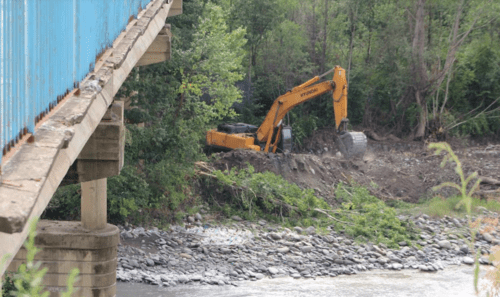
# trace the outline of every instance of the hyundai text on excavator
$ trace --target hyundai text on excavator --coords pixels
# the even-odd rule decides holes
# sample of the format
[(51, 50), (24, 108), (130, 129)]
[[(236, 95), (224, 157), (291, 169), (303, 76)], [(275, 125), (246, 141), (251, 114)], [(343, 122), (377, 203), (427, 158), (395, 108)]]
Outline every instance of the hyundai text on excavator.
[[(291, 127), (283, 124), (283, 120), (286, 114), (294, 107), (307, 101), (330, 91), (332, 91), (336, 133), (334, 141), (345, 158), (362, 157), (366, 150), (367, 142), (365, 134), (361, 132), (347, 132), (347, 83), (344, 69), (337, 65), (335, 68), (296, 87), (276, 99), (270, 109), (260, 127), (243, 123), (229, 124), (222, 124), (216, 129), (208, 131), (206, 137), (206, 143), (208, 147), (226, 150), (237, 149), (250, 149), (258, 151), (271, 152), (275, 153), (279, 147), (284, 152), (291, 152), (292, 146), (292, 135)], [(327, 75), (333, 71), (333, 79), (319, 82), (321, 78)]]

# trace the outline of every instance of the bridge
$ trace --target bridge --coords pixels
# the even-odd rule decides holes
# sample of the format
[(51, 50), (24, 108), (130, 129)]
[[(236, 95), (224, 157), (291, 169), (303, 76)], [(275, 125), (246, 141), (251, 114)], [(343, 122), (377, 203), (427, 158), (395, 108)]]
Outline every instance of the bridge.
[(32, 0), (0, 0), (0, 205), (0, 257), (8, 262), (0, 268), (0, 276), (8, 269), (13, 270), (22, 263), (27, 252), (21, 248), (29, 230), (29, 222), (41, 215), (71, 167), (82, 188), (81, 222), (39, 222), (36, 244), (44, 249), (38, 256), (49, 270), (44, 284), (54, 297), (65, 285), (65, 278), (71, 266), (80, 268), (81, 277), (77, 284), (80, 296), (114, 296), (116, 277), (116, 251), (119, 238), (118, 228), (106, 222), (106, 178), (120, 173), (123, 162), (124, 148), (123, 103), (113, 98), (133, 67), (162, 62), (170, 58), (170, 29), (166, 19), (182, 13), (182, 0), (68, 0), (54, 1)]

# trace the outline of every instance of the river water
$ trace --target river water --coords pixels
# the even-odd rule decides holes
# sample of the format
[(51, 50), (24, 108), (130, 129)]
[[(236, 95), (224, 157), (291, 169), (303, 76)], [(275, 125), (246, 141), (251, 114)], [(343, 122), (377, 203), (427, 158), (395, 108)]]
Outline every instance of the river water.
[[(430, 297), (456, 297), (475, 296), (473, 286), (473, 268), (469, 266), (449, 266), (444, 270), (433, 273), (420, 272), (416, 270), (389, 271), (385, 270), (376, 270), (348, 276), (342, 275), (334, 278), (324, 277), (313, 279), (295, 279), (288, 277), (270, 279), (268, 278), (253, 282), (251, 281), (239, 282), (238, 287), (228, 286), (197, 285), (172, 287), (168, 288), (142, 284), (127, 283), (117, 282), (117, 297), (136, 297), (140, 296), (155, 297), (191, 297), (195, 296), (206, 297), (263, 297), (267, 296), (280, 297), (324, 297), (328, 296), (343, 297), (351, 297), (355, 296), (364, 297), (372, 296), (397, 297), (401, 296)], [(480, 287), (485, 285), (486, 281), (480, 281)]]

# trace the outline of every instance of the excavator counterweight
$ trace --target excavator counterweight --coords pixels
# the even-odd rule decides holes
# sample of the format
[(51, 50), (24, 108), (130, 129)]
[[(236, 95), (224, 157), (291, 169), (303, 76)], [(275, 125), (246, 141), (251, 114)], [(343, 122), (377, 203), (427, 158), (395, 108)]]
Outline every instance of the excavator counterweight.
[[(336, 131), (335, 142), (345, 158), (362, 157), (366, 150), (367, 140), (363, 132), (347, 132), (347, 83), (344, 69), (338, 66), (320, 76), (315, 77), (280, 96), (274, 101), (263, 122), (259, 127), (242, 123), (219, 125), (217, 130), (213, 129), (207, 132), (206, 141), (208, 147), (227, 150), (236, 149), (250, 149), (267, 152), (276, 152), (280, 143), (282, 151), (291, 151), (292, 136), (291, 127), (283, 124), (283, 119), (292, 108), (325, 93), (332, 91)], [(333, 79), (320, 82), (320, 79), (333, 71)]]

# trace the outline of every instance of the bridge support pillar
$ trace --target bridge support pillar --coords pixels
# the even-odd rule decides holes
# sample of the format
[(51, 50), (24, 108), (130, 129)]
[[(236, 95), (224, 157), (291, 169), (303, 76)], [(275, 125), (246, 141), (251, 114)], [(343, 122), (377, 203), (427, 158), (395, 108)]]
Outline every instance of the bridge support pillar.
[(81, 221), (83, 228), (90, 230), (100, 230), (105, 228), (107, 224), (107, 178), (99, 179), (81, 183)]
[[(60, 296), (66, 289), (68, 275), (73, 268), (78, 268), (80, 272), (77, 281), (74, 285), (77, 291), (71, 296), (88, 296), (111, 297), (116, 296), (116, 282), (117, 248), (119, 240), (119, 230), (115, 225), (107, 224), (100, 230), (91, 231), (83, 227), (80, 222), (64, 221), (55, 221), (41, 220), (37, 226), (37, 234), (35, 238), (35, 246), (42, 249), (35, 257), (35, 261), (42, 261), (41, 267), (48, 269), (43, 281), (46, 290), (50, 292), (51, 297)], [(17, 267), (26, 262), (26, 249), (22, 247), (11, 262), (8, 271), (17, 271)]]

